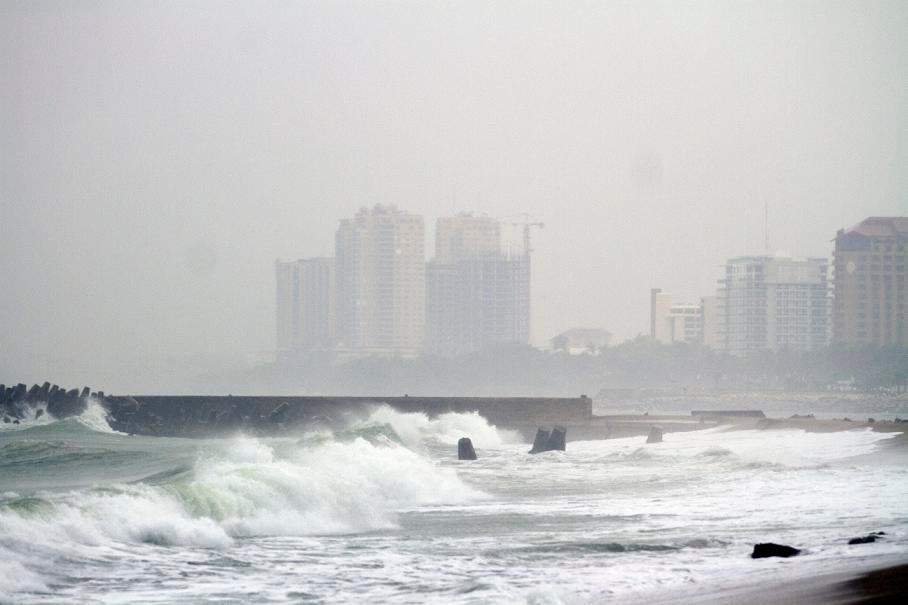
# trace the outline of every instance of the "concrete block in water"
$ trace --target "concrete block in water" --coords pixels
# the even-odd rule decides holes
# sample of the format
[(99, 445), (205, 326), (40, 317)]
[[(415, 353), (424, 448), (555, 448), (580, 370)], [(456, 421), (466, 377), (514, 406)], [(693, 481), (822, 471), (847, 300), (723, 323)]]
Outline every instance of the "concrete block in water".
[(550, 435), (549, 431), (540, 427), (537, 431), (532, 448), (529, 452), (530, 454), (534, 454), (546, 451), (546, 445)]
[(464, 437), (458, 440), (458, 460), (476, 460), (477, 458), (471, 439), (467, 437)]
[(26, 396), (27, 392), (27, 385), (20, 383), (15, 387), (11, 398), (13, 402), (19, 402), (24, 400)]
[(40, 398), (40, 391), (41, 387), (35, 383), (28, 391), (26, 395), (26, 401), (30, 403), (37, 402)]
[(47, 412), (57, 418), (61, 419), (82, 414), (85, 410), (87, 406), (87, 400), (78, 397), (78, 390), (74, 389), (68, 392), (59, 391), (56, 397), (51, 398), (47, 405)]
[(663, 441), (663, 431), (660, 427), (656, 426), (652, 426), (648, 434), (647, 438), (646, 443), (659, 443)]
[(564, 451), (566, 448), (566, 429), (562, 426), (556, 426), (550, 431), (543, 428), (538, 428), (530, 454), (535, 454), (547, 451)]
[(81, 390), (80, 397), (83, 398), (88, 398), (90, 395), (90, 389), (87, 385)]
[(552, 431), (546, 443), (546, 451), (566, 451), (566, 429), (562, 426), (555, 426)]

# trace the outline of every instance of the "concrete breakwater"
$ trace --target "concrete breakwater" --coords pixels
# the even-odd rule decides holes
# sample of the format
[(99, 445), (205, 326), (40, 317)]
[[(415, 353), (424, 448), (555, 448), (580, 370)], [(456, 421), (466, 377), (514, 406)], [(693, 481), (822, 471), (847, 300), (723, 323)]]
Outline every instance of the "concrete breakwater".
[(82, 414), (92, 401), (103, 407), (110, 427), (122, 432), (145, 435), (201, 437), (240, 431), (258, 434), (278, 433), (291, 427), (310, 426), (340, 427), (352, 415), (365, 415), (376, 406), (384, 404), (398, 411), (407, 413), (420, 412), (434, 418), (448, 412), (467, 413), (476, 412), (496, 426), (517, 430), (532, 437), (539, 425), (572, 424), (586, 423), (592, 416), (591, 398), (457, 397), (236, 396), (179, 396), (107, 395), (102, 391), (93, 392), (89, 387), (68, 390), (47, 382), (29, 388), (22, 383), (8, 387), (0, 384), (0, 421), (15, 424), (47, 414), (59, 420)]
[(4, 384), (0, 384), (0, 420), (5, 424), (19, 424), (22, 420), (30, 418), (39, 418), (46, 413), (55, 418), (64, 418), (81, 414), (86, 408), (91, 398), (104, 400), (104, 391), (94, 393), (88, 387), (68, 389), (46, 382), (41, 385), (34, 384), (30, 389), (23, 382), (8, 387)]
[(451, 397), (340, 397), (304, 396), (279, 397), (269, 396), (137, 396), (106, 396), (100, 402), (107, 409), (109, 422), (115, 430), (135, 434), (173, 436), (204, 436), (240, 431), (255, 433), (277, 433), (290, 427), (311, 426), (338, 427), (349, 415), (366, 414), (374, 406), (385, 404), (398, 411), (409, 413), (418, 412), (433, 417), (450, 412), (467, 413), (476, 412), (498, 427), (533, 434), (538, 426), (587, 422), (592, 416), (592, 400), (586, 397), (567, 398), (491, 398)]

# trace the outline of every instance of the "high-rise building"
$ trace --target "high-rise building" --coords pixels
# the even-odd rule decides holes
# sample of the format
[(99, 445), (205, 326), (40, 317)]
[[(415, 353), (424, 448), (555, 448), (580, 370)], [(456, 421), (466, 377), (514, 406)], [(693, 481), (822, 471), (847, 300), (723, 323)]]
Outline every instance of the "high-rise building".
[(494, 219), (464, 215), (438, 219), (436, 238), (436, 257), (426, 268), (427, 301), (426, 351), (443, 355), (457, 355), (477, 351), (491, 344), (528, 342), (530, 329), (529, 314), (529, 257), (527, 253), (509, 256), (500, 252), (500, 226)]
[(824, 258), (796, 259), (766, 256), (733, 258), (727, 262), (724, 279), (720, 280), (717, 305), (724, 313), (723, 326), (724, 349), (735, 355), (744, 355), (761, 350), (782, 351), (805, 351), (817, 349), (827, 345), (829, 337), (829, 320), (828, 261)]
[(454, 263), (459, 259), (499, 255), (501, 248), (501, 227), (499, 222), (492, 218), (484, 216), (474, 216), (468, 213), (461, 213), (455, 216), (439, 218), (436, 224), (435, 256), (434, 261), (438, 263)]
[(276, 333), (277, 349), (285, 351), (327, 350), (333, 346), (335, 323), (335, 309), (334, 258), (310, 258), (287, 262), (276, 261)]
[(701, 336), (701, 341), (704, 346), (713, 349), (721, 349), (724, 343), (720, 339), (721, 330), (720, 311), (716, 296), (706, 296), (701, 298), (700, 306), (701, 324), (702, 335)]
[(424, 226), (422, 217), (405, 213), (392, 206), (378, 205), (371, 209), (363, 208), (353, 218), (341, 220), (336, 236), (336, 284), (338, 349), (344, 355), (383, 354), (415, 356), (423, 349), (425, 318), (425, 281)]
[(703, 339), (703, 304), (673, 304), (671, 295), (655, 287), (651, 292), (651, 336), (656, 340), (664, 344), (669, 344), (677, 342), (685, 342), (693, 344), (701, 344)]
[(834, 264), (834, 313), (833, 336), (835, 341), (842, 343), (908, 346), (908, 217), (869, 217), (853, 228), (839, 230), (835, 239)]
[(671, 312), (672, 298), (670, 294), (664, 292), (659, 288), (653, 288), (651, 291), (651, 316), (650, 320), (651, 326), (650, 334), (655, 340), (664, 344), (672, 342), (671, 336), (672, 332), (670, 317)]

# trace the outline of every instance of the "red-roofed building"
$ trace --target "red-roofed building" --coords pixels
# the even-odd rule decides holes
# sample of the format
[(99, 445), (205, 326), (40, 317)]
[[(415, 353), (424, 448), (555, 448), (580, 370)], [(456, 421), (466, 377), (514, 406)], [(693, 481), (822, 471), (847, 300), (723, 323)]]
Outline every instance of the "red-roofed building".
[(834, 341), (844, 343), (908, 346), (908, 250), (908, 217), (869, 217), (853, 228), (839, 230), (835, 238), (834, 267)]

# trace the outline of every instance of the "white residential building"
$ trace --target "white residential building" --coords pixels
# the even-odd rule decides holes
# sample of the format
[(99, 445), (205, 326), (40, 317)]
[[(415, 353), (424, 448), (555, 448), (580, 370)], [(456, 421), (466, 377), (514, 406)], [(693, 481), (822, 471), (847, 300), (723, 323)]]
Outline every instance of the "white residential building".
[(742, 355), (761, 350), (780, 351), (784, 350), (803, 351), (818, 349), (826, 345), (829, 339), (829, 319), (830, 313), (827, 258), (794, 259), (785, 257), (740, 257), (729, 260), (726, 265), (725, 278), (721, 280), (718, 294), (720, 307), (724, 310), (724, 348), (731, 354)]
[(278, 351), (325, 350), (333, 347), (335, 331), (335, 285), (334, 258), (309, 258), (288, 262), (276, 261), (276, 342)]

